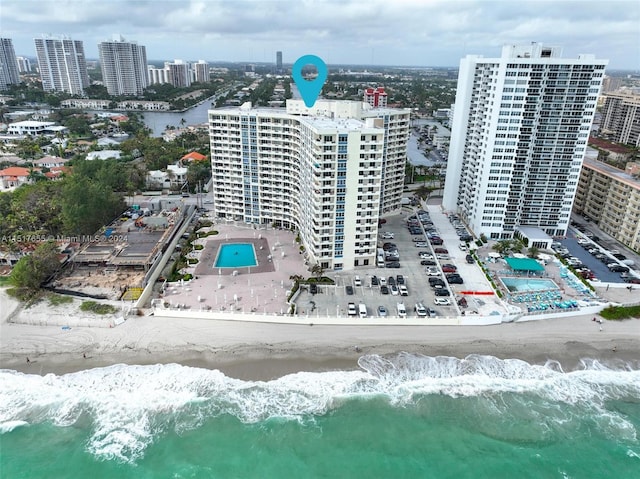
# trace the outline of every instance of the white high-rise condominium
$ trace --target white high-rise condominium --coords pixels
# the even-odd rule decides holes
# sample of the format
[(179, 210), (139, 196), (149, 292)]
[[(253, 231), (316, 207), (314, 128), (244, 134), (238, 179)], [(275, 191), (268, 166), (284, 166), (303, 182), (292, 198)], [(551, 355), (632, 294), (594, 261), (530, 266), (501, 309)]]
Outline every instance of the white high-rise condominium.
[(31, 63), (30, 59), (26, 57), (18, 56), (17, 59), (18, 65), (18, 69), (19, 73), (30, 73), (32, 69), (31, 67)]
[(106, 41), (98, 44), (100, 62), (104, 84), (109, 94), (114, 96), (129, 95), (137, 96), (142, 94), (144, 89), (148, 87), (149, 83), (147, 65), (146, 48), (134, 42), (127, 42), (122, 36), (115, 36), (112, 41)]
[(189, 64), (181, 60), (176, 59), (174, 62), (165, 62), (165, 68), (168, 72), (168, 79), (171, 84), (176, 87), (187, 87), (191, 85), (191, 76), (190, 71)]
[(305, 251), (305, 258), (310, 265), (318, 264), (325, 269), (339, 270), (375, 264), (377, 245), (378, 221), (380, 216), (400, 210), (409, 130), (409, 110), (373, 109), (359, 101), (319, 101), (311, 108), (306, 108), (301, 100), (288, 100), (286, 109), (252, 108), (249, 103), (240, 107), (209, 110), (209, 119), (213, 181), (214, 209), (216, 215), (242, 222), (298, 229)]
[(8, 38), (0, 38), (0, 90), (5, 90), (10, 85), (19, 83), (20, 79), (18, 69), (18, 65), (12, 40)]
[(192, 70), (193, 79), (195, 82), (204, 83), (210, 81), (209, 69), (209, 65), (205, 60), (200, 60), (191, 64)]
[(90, 83), (87, 71), (86, 60), (82, 41), (72, 40), (67, 37), (54, 37), (44, 36), (35, 40), (35, 45), (42, 84), (44, 91), (63, 91), (75, 95), (82, 95)]
[(479, 56), (468, 56), (461, 60), (459, 73), (443, 204), (445, 210), (459, 213), (477, 236), (483, 234), (491, 238), (511, 238), (519, 227), (535, 227), (552, 236), (565, 236), (570, 219), (570, 214), (607, 61), (595, 59), (593, 55), (579, 55), (577, 59), (561, 58), (561, 48), (532, 43), (528, 45), (510, 45), (504, 47), (500, 58), (483, 58)]

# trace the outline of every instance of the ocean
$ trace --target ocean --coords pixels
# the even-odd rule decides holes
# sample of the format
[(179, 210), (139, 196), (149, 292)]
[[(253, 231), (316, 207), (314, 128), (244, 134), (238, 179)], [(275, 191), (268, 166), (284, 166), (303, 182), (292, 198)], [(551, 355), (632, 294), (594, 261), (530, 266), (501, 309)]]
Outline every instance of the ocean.
[(503, 360), (488, 356), (471, 356), (461, 359), (400, 353), (391, 357), (361, 356), (357, 371), (300, 372), (269, 381), (247, 381), (228, 377), (218, 371), (172, 364), (145, 366), (117, 365), (62, 375), (31, 375), (0, 369), (0, 475), (1, 479), (58, 478), (262, 478), (576, 478), (640, 478), (640, 371), (624, 365), (606, 366), (594, 360), (584, 360), (580, 369), (564, 372), (557, 361), (535, 366), (520, 360)]

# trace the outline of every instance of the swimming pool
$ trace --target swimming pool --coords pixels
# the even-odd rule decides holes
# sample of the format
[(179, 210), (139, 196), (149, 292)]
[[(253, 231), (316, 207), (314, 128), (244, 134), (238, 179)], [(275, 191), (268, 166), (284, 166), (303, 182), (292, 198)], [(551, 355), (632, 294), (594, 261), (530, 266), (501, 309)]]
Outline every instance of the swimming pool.
[(257, 265), (257, 261), (254, 246), (250, 243), (232, 243), (220, 245), (214, 264), (214, 267), (219, 268), (228, 268), (249, 267)]
[(533, 278), (523, 278), (501, 277), (499, 278), (505, 287), (512, 293), (523, 292), (542, 291), (555, 290), (559, 289), (558, 285), (553, 281), (549, 279)]

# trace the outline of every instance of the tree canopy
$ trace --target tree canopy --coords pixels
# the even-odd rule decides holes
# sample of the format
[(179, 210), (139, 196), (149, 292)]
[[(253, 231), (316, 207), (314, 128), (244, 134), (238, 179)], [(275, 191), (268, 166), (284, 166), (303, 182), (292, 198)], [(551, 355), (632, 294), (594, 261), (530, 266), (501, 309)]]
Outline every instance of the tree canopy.
[(55, 242), (50, 241), (41, 244), (29, 255), (22, 257), (13, 268), (10, 278), (10, 283), (14, 286), (20, 288), (25, 288), (31, 290), (38, 290), (43, 281), (57, 271), (60, 266), (60, 261), (58, 256), (59, 252)]

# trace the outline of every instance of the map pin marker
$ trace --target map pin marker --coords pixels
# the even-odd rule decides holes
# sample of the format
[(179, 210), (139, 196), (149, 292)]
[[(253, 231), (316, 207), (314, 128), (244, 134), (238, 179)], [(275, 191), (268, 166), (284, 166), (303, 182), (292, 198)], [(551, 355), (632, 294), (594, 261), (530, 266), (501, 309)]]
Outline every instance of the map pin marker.
[[(317, 56), (313, 55), (304, 55), (295, 62), (292, 68), (292, 77), (300, 93), (307, 108), (313, 107), (319, 95), (326, 80), (328, 72), (327, 67), (323, 60)], [(317, 68), (317, 77), (313, 80), (306, 80), (302, 75), (302, 71), (303, 67), (310, 64)]]

